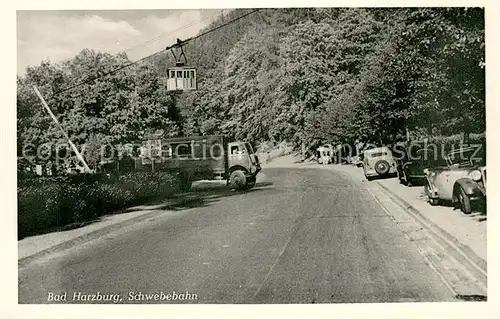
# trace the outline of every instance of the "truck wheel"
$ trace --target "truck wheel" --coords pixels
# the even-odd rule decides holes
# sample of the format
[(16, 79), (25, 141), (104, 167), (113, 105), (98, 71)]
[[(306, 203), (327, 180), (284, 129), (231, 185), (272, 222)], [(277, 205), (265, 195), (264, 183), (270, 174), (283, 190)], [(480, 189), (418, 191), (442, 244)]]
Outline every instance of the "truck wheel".
[(460, 208), (463, 214), (468, 215), (472, 212), (470, 199), (463, 188), (464, 187), (460, 187), (458, 191), (458, 192), (457, 196), (460, 204)]
[(243, 190), (246, 189), (247, 185), (247, 180), (243, 171), (241, 170), (234, 170), (230, 175), (230, 187), (233, 189)]

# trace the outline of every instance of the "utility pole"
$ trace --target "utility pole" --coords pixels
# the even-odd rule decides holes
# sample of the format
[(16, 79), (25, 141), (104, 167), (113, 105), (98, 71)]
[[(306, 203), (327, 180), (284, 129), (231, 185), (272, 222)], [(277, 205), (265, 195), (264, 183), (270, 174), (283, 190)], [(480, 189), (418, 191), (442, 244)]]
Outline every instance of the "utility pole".
[(33, 86), (35, 92), (41, 101), (43, 105), (48, 112), (49, 114), (63, 134), (68, 141), (68, 142), (75, 153), (77, 157), (83, 165), (86, 171), (90, 173), (91, 171), (89, 167), (80, 153), (60, 124), (48, 105), (39, 91), (36, 86)]

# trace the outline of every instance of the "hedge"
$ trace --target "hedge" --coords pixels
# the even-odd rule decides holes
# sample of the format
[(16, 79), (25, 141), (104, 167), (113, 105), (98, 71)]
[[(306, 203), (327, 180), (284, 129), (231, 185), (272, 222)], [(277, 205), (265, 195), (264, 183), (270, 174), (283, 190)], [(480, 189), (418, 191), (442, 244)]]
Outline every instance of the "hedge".
[(178, 176), (163, 172), (134, 172), (119, 176), (111, 176), (103, 174), (48, 177), (41, 177), (18, 180), (18, 239), (55, 230), (67, 225), (92, 220), (107, 213), (120, 210), (131, 206), (141, 204), (150, 199), (170, 196), (179, 191), (180, 184)]

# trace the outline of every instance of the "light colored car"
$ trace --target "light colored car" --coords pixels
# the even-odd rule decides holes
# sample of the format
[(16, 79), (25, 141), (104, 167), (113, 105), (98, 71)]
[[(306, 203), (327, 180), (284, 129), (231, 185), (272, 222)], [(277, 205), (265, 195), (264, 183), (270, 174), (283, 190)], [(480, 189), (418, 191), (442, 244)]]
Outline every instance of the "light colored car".
[(318, 163), (326, 165), (331, 163), (332, 161), (332, 157), (334, 152), (332, 147), (328, 145), (325, 145), (318, 148), (317, 151), (319, 155), (318, 159)]
[(363, 166), (364, 174), (367, 180), (371, 180), (375, 177), (382, 176), (393, 176), (397, 175), (396, 161), (393, 157), (392, 151), (387, 147), (376, 147), (364, 151), (363, 156)]
[(477, 147), (465, 147), (450, 153), (446, 157), (447, 166), (434, 168), (425, 170), (426, 179), (425, 192), (431, 205), (437, 205), (442, 201), (450, 201), (458, 206), (464, 214), (470, 214), (472, 211), (472, 202), (478, 201), (486, 199), (486, 166), (479, 165), (474, 161), (474, 157), (477, 152)]

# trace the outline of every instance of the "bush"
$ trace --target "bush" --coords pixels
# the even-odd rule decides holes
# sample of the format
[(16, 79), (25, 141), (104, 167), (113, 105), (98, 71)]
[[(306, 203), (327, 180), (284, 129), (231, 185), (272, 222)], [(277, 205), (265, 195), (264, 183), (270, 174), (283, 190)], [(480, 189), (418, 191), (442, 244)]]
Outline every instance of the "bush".
[(135, 172), (119, 176), (108, 176), (104, 174), (30, 178), (19, 180), (18, 185), (18, 238), (42, 233), (56, 229), (69, 224), (91, 220), (110, 212), (118, 210), (134, 205), (140, 204), (152, 199), (171, 196), (178, 191), (179, 183), (177, 176), (164, 172)]

